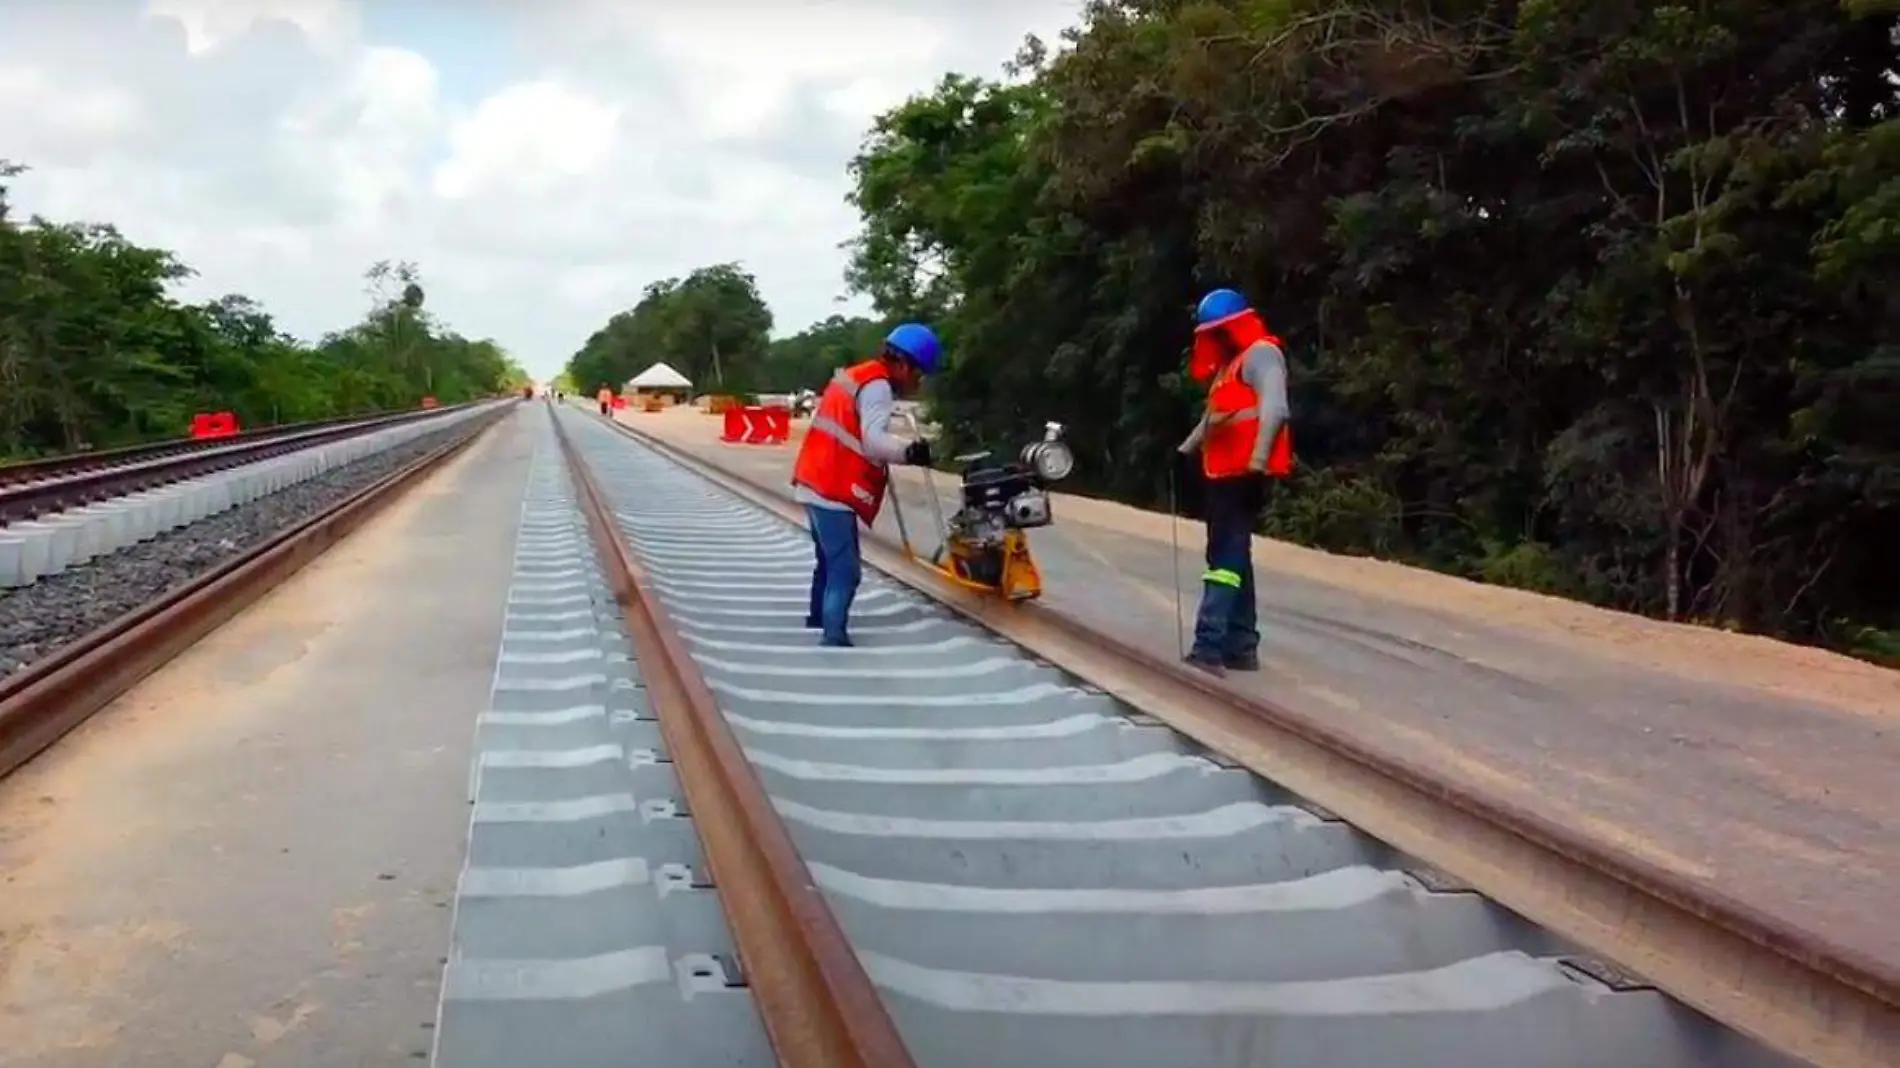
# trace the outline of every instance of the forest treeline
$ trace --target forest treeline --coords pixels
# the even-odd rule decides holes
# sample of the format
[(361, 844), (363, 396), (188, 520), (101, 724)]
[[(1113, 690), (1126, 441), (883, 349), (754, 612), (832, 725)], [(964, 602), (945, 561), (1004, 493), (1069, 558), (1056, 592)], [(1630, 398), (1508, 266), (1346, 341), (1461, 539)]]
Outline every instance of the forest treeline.
[(234, 294), (201, 304), (182, 303), (168, 293), (191, 270), (166, 250), (137, 246), (108, 224), (16, 220), (8, 214), (4, 182), (24, 168), (0, 159), (0, 460), (185, 436), (194, 412), (231, 410), (245, 427), (415, 407), (428, 394), (447, 404), (507, 391), (528, 379), (494, 342), (466, 339), (448, 330), (425, 310), (425, 291), (413, 264), (377, 263), (365, 275), (371, 305), (361, 322), (307, 345), (283, 333), (260, 304)]
[[(1087, 490), (1150, 506), (1166, 501), (1172, 452), (1199, 400), (1181, 374), (1194, 299), (1216, 284), (1245, 289), (1288, 345), (1299, 468), (1262, 521), (1272, 535), (1649, 613), (1825, 643), (1881, 659), (1900, 657), (1900, 127), (1895, 0), (1354, 0), (1095, 0), (1058, 53), (1030, 39), (1002, 80), (957, 76), (879, 117), (850, 169), (861, 226), (848, 276), (884, 320), (917, 316), (941, 327), (952, 363), (931, 388), (932, 413), (959, 442), (1011, 443), (1052, 418), (1069, 424)], [(704, 308), (681, 297), (745, 278), (732, 264), (656, 289), (575, 357), (577, 377), (720, 349), (720, 373), (739, 385), (816, 385), (831, 364), (868, 353), (877, 325), (839, 320), (775, 343), (762, 300)]]

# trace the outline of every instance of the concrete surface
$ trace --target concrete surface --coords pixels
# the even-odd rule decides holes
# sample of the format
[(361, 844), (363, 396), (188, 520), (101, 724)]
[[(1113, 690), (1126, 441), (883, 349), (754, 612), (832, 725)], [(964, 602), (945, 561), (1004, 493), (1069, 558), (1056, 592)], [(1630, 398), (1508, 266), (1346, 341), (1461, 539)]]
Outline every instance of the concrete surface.
[(0, 589), (21, 587), (170, 530), (250, 502), (368, 456), (476, 417), (493, 406), (485, 405), (311, 447), (258, 462), (0, 527)]
[(10, 1068), (245, 1067), (351, 1068), (422, 1063), (430, 1046), (451, 907), (465, 837), (469, 747), (491, 680), (532, 433), (516, 416), (289, 582), (0, 785), (0, 1064)]
[(581, 414), (564, 415), (759, 775), (922, 1068), (1151, 1068), (1405, 1064), (1417, 1068), (1737, 1068), (1785, 1063), (1650, 991), (1614, 992), (1565, 968), (1561, 945), (1470, 893), (1434, 893), (1404, 874), (1404, 859), (1336, 821), (1318, 818), (1277, 787), (1210, 759), (1194, 744), (876, 575), (860, 595), (856, 649), (821, 649), (804, 623), (812, 552), (803, 531), (751, 508)]
[[(1714, 654), (1679, 671), (1636, 665), (1595, 641), (1563, 641), (1545, 628), (1500, 626), (1447, 600), (1442, 611), (1304, 577), (1257, 560), (1265, 671), (1228, 677), (1235, 689), (1326, 719), (1376, 746), (1434, 767), (1510, 803), (1540, 813), (1868, 954), (1900, 962), (1900, 926), (1891, 922), (1900, 886), (1900, 674), (1856, 664), (1851, 671), (1874, 698), (1848, 706), (1793, 699), (1799, 678), (1780, 690), (1709, 681), (1726, 664), (1737, 681), (1761, 676), (1746, 663), (1785, 648), (1759, 639), (1711, 634)], [(1042, 602), (1161, 655), (1175, 656), (1198, 599), (1200, 530), (1184, 521), (1172, 549), (1164, 516), (1133, 533), (1087, 520), (1092, 504), (1056, 505), (1056, 525), (1030, 534), (1047, 592)], [(621, 421), (787, 495), (798, 435), (788, 447), (720, 445), (714, 419), (623, 413)], [(902, 500), (913, 535), (928, 549), (931, 514), (914, 473), (904, 472)], [(1682, 628), (1632, 619), (1629, 633), (1665, 647)], [(948, 510), (956, 480), (939, 474), (935, 482)], [(887, 505), (876, 527), (895, 541), (893, 509)], [(1840, 659), (1791, 649), (1790, 663)], [(1494, 590), (1497, 601), (1531, 599), (1514, 591)], [(1890, 688), (1895, 698), (1883, 712), (1879, 695)]]

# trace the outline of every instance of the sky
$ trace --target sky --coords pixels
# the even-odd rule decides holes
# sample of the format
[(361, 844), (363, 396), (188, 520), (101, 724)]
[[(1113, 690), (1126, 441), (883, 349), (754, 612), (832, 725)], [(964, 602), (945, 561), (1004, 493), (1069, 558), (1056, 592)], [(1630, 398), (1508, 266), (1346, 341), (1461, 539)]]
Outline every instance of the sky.
[(0, 156), (32, 168), (9, 184), (16, 214), (114, 223), (133, 241), (171, 249), (199, 273), (177, 291), (191, 301), (238, 291), (260, 300), (289, 332), (309, 340), (357, 321), (369, 305), (362, 274), (377, 259), (415, 261), (435, 315), (466, 336), (495, 338), (538, 378), (551, 377), (581, 343), (652, 281), (735, 259), (756, 276), (782, 336), (833, 313), (867, 310), (844, 290), (842, 243), (857, 230), (845, 167), (876, 114), (935, 84), (946, 70), (996, 77), (1027, 32), (1051, 42), (1078, 17), (1075, 0), (0, 0)]

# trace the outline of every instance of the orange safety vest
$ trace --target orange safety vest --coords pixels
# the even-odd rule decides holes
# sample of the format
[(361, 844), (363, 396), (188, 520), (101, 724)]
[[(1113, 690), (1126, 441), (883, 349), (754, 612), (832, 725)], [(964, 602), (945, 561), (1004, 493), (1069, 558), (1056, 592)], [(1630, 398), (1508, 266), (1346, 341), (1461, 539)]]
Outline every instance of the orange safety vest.
[[(1224, 364), (1211, 383), (1208, 401), (1207, 427), (1202, 446), (1202, 464), (1205, 477), (1212, 479), (1239, 477), (1248, 473), (1259, 431), (1258, 394), (1240, 375), (1246, 356), (1244, 351)], [(1270, 445), (1266, 465), (1266, 474), (1276, 478), (1288, 477), (1292, 473), (1293, 459), (1289, 421), (1283, 421)], [(1269, 335), (1262, 339), (1279, 347), (1276, 340)]]
[(863, 442), (857, 403), (858, 393), (871, 382), (890, 378), (882, 360), (873, 359), (837, 371), (823, 392), (802, 442), (793, 475), (793, 483), (807, 488), (826, 499), (849, 505), (868, 527), (873, 524), (881, 505), (888, 479), (887, 467), (871, 459)]
[(610, 404), (613, 399), (613, 392), (609, 389), (603, 388), (597, 392), (597, 401), (601, 404)]

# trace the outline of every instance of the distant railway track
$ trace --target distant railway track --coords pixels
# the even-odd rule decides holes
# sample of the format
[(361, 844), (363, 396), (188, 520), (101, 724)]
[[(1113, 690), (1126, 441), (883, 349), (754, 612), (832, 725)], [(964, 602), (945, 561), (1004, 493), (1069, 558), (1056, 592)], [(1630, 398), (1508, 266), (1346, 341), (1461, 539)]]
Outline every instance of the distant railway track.
[[(449, 438), (388, 474), (231, 557), (224, 562), (0, 680), (0, 776), (11, 773), (144, 678), (283, 581), (384, 508), (433, 469), (468, 446), (516, 406), (507, 402), (433, 409), (429, 413), (337, 422), (284, 435), (264, 435), (232, 447), (227, 437), (214, 448), (181, 448), (176, 454), (156, 455), (160, 447), (146, 449), (130, 463), (139, 471), (86, 469), (76, 463), (56, 479), (88, 482), (97, 493), (123, 493), (154, 480), (169, 481), (267, 458), (420, 419), (443, 418)], [(1, 492), (52, 493), (36, 484), (16, 484)]]
[[(564, 411), (555, 426), (606, 587), (622, 605), (640, 687), (652, 704), (751, 990), (779, 1063), (796, 1066), (1400, 1064), (1449, 1068), (1819, 1065), (1825, 1068), (1887, 1068), (1900, 1063), (1900, 974), (1850, 947), (1818, 944), (1779, 921), (1362, 745), (1294, 713), (1247, 700), (1052, 611), (1001, 606), (950, 587), (874, 540), (856, 627), (865, 649), (820, 654), (801, 625), (810, 553), (794, 507), (780, 496), (620, 426)], [(537, 656), (561, 660), (560, 644), (536, 644)]]
[(0, 465), (0, 527), (73, 507), (267, 459), (291, 451), (403, 423), (434, 418), (465, 409), (463, 405), (366, 417), (357, 416), (255, 429), (220, 438), (177, 439), (113, 449), (81, 452)]

